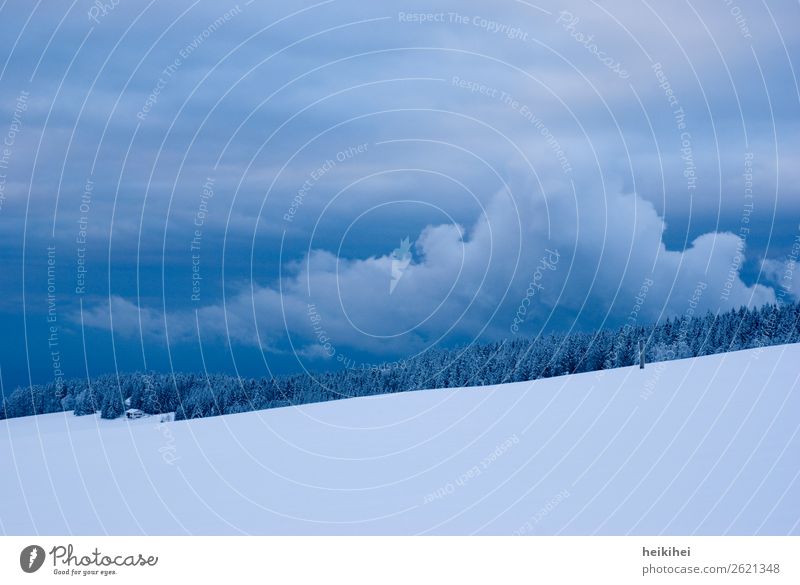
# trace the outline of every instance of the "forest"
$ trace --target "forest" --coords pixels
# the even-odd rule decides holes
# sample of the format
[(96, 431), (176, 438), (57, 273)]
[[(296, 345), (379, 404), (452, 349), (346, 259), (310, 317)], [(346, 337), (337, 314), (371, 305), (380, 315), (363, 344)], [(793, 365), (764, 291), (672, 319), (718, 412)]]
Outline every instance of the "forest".
[(449, 349), (433, 349), (411, 358), (383, 366), (363, 367), (316, 373), (247, 379), (221, 374), (175, 373), (122, 373), (18, 388), (3, 400), (0, 419), (67, 411), (79, 416), (100, 412), (102, 418), (113, 419), (122, 416), (129, 407), (151, 415), (174, 413), (175, 420), (189, 419), (371, 395), (426, 389), (490, 385), (629, 366), (638, 362), (638, 342), (644, 340), (646, 362), (658, 362), (800, 341), (800, 303), (787, 303), (706, 315), (671, 317), (658, 324), (641, 326), (626, 325), (615, 330), (604, 329), (592, 332), (554, 333), (530, 339), (519, 338), (487, 343), (477, 343)]

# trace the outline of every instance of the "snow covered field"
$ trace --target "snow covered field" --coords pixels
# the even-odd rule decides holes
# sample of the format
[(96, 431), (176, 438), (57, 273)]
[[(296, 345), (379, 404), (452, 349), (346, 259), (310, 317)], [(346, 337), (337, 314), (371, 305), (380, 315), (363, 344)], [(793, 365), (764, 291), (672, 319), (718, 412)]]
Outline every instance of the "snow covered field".
[(0, 532), (7, 534), (239, 534), (513, 534), (800, 534), (800, 387), (800, 344), (649, 365), (644, 371), (630, 368), (491, 387), (426, 391), (324, 403), (190, 421), (161, 423), (159, 416), (130, 421), (57, 414), (0, 421)]

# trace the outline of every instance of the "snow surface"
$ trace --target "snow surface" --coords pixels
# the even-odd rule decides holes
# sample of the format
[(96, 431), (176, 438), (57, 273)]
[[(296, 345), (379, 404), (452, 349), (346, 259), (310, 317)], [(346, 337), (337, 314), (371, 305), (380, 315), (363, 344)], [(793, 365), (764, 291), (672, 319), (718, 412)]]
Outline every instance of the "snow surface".
[(800, 345), (788, 345), (631, 368), (489, 387), (424, 391), (308, 405), (190, 421), (160, 423), (160, 416), (131, 421), (57, 414), (0, 421), (0, 532), (11, 534), (353, 534), (629, 534), (797, 534), (800, 517), (800, 391)]

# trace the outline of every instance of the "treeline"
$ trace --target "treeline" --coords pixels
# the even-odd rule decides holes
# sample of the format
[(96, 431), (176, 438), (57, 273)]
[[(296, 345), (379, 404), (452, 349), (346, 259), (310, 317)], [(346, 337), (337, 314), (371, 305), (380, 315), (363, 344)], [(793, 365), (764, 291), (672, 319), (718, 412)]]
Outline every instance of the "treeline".
[(638, 340), (645, 340), (647, 361), (664, 361), (765, 346), (800, 342), (800, 305), (794, 303), (691, 317), (672, 318), (651, 326), (626, 326), (616, 330), (602, 330), (590, 333), (553, 334), (532, 339), (516, 339), (449, 349), (437, 349), (388, 366), (341, 370), (317, 374), (301, 374), (275, 378), (243, 379), (225, 375), (137, 373), (99, 376), (90, 380), (78, 379), (17, 389), (3, 401), (0, 419), (72, 410), (77, 416), (99, 412), (103, 418), (118, 418), (129, 408), (139, 409), (148, 414), (175, 413), (175, 420), (213, 416), (345, 398), (432, 388), (464, 387), (530, 380), (567, 374), (629, 366), (638, 361)]

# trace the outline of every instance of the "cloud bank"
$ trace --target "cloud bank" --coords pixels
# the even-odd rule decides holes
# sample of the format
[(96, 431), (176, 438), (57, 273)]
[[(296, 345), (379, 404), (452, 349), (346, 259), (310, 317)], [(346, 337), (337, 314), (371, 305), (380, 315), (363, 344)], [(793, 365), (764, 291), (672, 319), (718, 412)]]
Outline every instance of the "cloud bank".
[[(614, 326), (630, 321), (631, 313), (640, 325), (686, 312), (699, 286), (703, 289), (695, 310), (717, 310), (775, 302), (775, 291), (761, 284), (746, 285), (739, 274), (746, 251), (745, 240), (729, 232), (710, 232), (697, 237), (683, 251), (668, 250), (661, 238), (666, 226), (652, 204), (633, 194), (611, 194), (589, 189), (572, 189), (566, 180), (560, 190), (536, 196), (504, 190), (491, 196), (483, 212), (465, 227), (456, 223), (428, 225), (413, 239), (413, 255), (398, 278), (397, 259), (392, 250), (365, 258), (347, 258), (331, 250), (313, 249), (297, 261), (284, 262), (281, 280), (271, 284), (246, 283), (227, 297), (226, 302), (203, 306), (192, 312), (179, 309), (165, 312), (171, 342), (184, 342), (200, 334), (226, 339), (235, 344), (258, 345), (265, 351), (293, 351), (303, 359), (323, 359), (354, 350), (387, 356), (413, 353), (444, 340), (496, 339), (537, 334), (553, 315), (567, 316), (572, 323)], [(166, 340), (164, 313), (152, 308), (137, 309), (130, 301), (116, 296), (111, 302), (115, 333)], [(92, 326), (111, 327), (106, 308), (94, 307), (84, 319)]]

